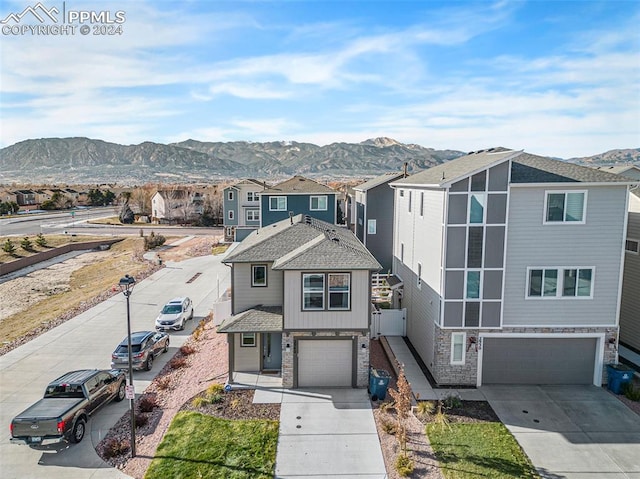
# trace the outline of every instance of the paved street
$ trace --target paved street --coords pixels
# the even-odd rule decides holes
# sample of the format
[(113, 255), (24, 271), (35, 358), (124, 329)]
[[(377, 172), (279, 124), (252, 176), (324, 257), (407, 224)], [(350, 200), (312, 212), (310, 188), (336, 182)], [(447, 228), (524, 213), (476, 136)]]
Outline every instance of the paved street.
[[(125, 297), (121, 294), (117, 295), (20, 347), (0, 357), (0, 424), (5, 432), (0, 437), (0, 471), (3, 479), (70, 478), (76, 479), (121, 478), (126, 476), (103, 463), (93, 450), (109, 429), (128, 409), (129, 401), (109, 404), (89, 421), (91, 437), (87, 435), (79, 445), (59, 447), (49, 446), (39, 450), (9, 443), (9, 425), (12, 418), (41, 397), (48, 382), (70, 370), (88, 368), (109, 368), (111, 351), (127, 334)], [(193, 299), (195, 307), (195, 318), (184, 331), (171, 333), (171, 346), (169, 353), (159, 356), (150, 372), (134, 371), (134, 385), (138, 394), (143, 392), (155, 375), (184, 342), (200, 319), (208, 314), (219, 293), (223, 294), (230, 284), (230, 269), (220, 262), (221, 257), (208, 256), (195, 258), (177, 263), (167, 262), (167, 266), (135, 286), (131, 299), (131, 323), (132, 331), (154, 328), (154, 320), (163, 303), (176, 296), (185, 295)]]

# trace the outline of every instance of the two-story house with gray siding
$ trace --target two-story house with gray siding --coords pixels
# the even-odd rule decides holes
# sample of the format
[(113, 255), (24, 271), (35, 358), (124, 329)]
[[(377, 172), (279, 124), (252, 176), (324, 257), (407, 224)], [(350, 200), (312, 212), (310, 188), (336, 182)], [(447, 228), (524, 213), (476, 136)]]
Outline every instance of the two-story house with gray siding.
[(307, 215), (329, 223), (336, 224), (337, 220), (337, 198), (339, 192), (327, 186), (302, 176), (295, 176), (261, 192), (261, 226), (266, 226), (295, 215)]
[(374, 178), (354, 187), (355, 197), (355, 231), (358, 238), (381, 264), (384, 272), (392, 271), (394, 196), (393, 189), (389, 187), (390, 182), (407, 176), (404, 172), (392, 172)]
[(229, 381), (233, 382), (234, 372), (255, 372), (266, 371), (281, 373), (284, 387), (366, 387), (368, 382), (371, 293), (371, 275), (381, 267), (376, 260), (348, 229), (304, 215), (298, 215), (254, 231), (225, 258), (224, 263), (231, 265), (232, 314), (217, 330), (228, 335), (229, 355)]
[(269, 186), (265, 183), (254, 179), (244, 179), (234, 184), (229, 186), (223, 190), (224, 231), (225, 241), (241, 241), (245, 238), (253, 231), (260, 227), (260, 194)]
[(496, 383), (551, 384), (602, 384), (605, 364), (617, 361), (618, 324), (627, 220), (627, 204), (631, 181), (610, 173), (513, 150), (496, 148), (475, 152), (390, 184), (395, 190), (394, 273), (404, 280), (403, 306), (408, 310), (407, 335), (439, 385), (477, 385)]

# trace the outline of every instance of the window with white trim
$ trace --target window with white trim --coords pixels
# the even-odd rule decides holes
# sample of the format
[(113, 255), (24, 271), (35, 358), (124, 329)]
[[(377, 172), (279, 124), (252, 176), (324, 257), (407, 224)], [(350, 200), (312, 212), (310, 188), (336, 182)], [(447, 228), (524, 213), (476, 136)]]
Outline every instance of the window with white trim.
[(483, 193), (472, 193), (469, 198), (469, 223), (475, 224), (484, 223), (484, 217), (486, 201), (486, 195)]
[(246, 221), (258, 221), (260, 220), (259, 211), (258, 209), (248, 209), (250, 210), (246, 210)]
[(424, 192), (421, 192), (420, 195), (420, 200), (419, 213), (420, 217), (423, 217), (424, 215)]
[(325, 278), (324, 274), (303, 274), (303, 301), (302, 310), (323, 310), (324, 306)]
[(408, 195), (408, 212), (410, 213), (412, 210), (412, 192), (413, 191), (409, 190)]
[(256, 345), (256, 333), (241, 333), (241, 347), (255, 347)]
[(625, 251), (630, 253), (639, 254), (640, 254), (640, 241), (633, 239), (629, 239), (628, 237), (625, 242)]
[(252, 287), (267, 287), (267, 265), (252, 265)]
[(350, 273), (328, 273), (328, 279), (329, 301), (328, 309), (333, 310), (348, 310), (350, 307)]
[(233, 201), (234, 199), (234, 192), (233, 190), (229, 190), (227, 194), (228, 199), (229, 201)]
[(466, 293), (465, 295), (467, 299), (480, 299), (481, 277), (481, 271), (467, 271), (466, 284)]
[(527, 298), (591, 298), (593, 295), (593, 281), (594, 279), (593, 268), (581, 267), (574, 268), (529, 268), (528, 272), (527, 289)]
[(256, 192), (249, 191), (248, 193), (247, 191), (247, 201), (250, 202), (255, 202), (259, 201), (259, 194)]
[(404, 243), (401, 243), (400, 246), (400, 260), (403, 264), (404, 262)]
[(586, 191), (547, 191), (545, 197), (545, 216), (544, 223), (585, 223), (586, 195)]
[(269, 207), (270, 211), (285, 211), (287, 208), (287, 200), (286, 196), (273, 196), (269, 198)]
[(466, 332), (457, 332), (451, 334), (451, 356), (450, 365), (463, 365), (465, 362), (465, 352)]
[(228, 213), (228, 218), (229, 220), (233, 220), (234, 218), (234, 212), (233, 210), (229, 210)]
[(367, 234), (371, 235), (375, 235), (376, 234), (377, 220), (375, 219), (369, 219), (367, 225)]
[(324, 196), (310, 196), (310, 211), (327, 211), (328, 199), (326, 195)]

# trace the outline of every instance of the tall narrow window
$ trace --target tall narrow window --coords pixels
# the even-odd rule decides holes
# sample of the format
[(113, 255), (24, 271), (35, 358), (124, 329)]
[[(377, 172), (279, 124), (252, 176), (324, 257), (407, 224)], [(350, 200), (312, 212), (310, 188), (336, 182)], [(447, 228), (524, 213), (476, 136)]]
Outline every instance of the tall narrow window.
[(409, 191), (408, 202), (408, 212), (411, 212), (412, 210), (412, 191)]
[(420, 216), (423, 217), (424, 215), (424, 192), (421, 192), (420, 195)]
[(319, 310), (324, 309), (324, 274), (303, 274), (303, 310)]
[(400, 246), (400, 260), (403, 264), (404, 262), (404, 243), (401, 243)]
[(329, 298), (329, 309), (336, 310), (348, 310), (350, 307), (350, 273), (330, 273), (328, 276)]
[(422, 280), (422, 265), (423, 264), (419, 263), (417, 265), (417, 287), (420, 288), (421, 288)]
[(480, 271), (467, 271), (466, 290), (466, 298), (471, 299), (476, 299), (480, 298), (480, 287), (481, 275)]
[(267, 269), (266, 265), (252, 265), (252, 286), (257, 287), (262, 287), (267, 286)]
[(367, 233), (370, 235), (374, 235), (376, 234), (377, 220), (375, 219), (369, 219), (367, 223)]
[(486, 198), (484, 194), (470, 194), (469, 213), (469, 223), (484, 223), (484, 215)]
[(227, 196), (229, 201), (233, 201), (234, 199), (234, 194), (233, 190), (229, 190)]
[(465, 362), (465, 349), (466, 333), (462, 332), (458, 333), (452, 333), (451, 340), (451, 359), (450, 363), (453, 365), (463, 365)]
[(229, 220), (233, 220), (234, 218), (234, 212), (233, 210), (229, 210), (228, 213), (228, 218)]

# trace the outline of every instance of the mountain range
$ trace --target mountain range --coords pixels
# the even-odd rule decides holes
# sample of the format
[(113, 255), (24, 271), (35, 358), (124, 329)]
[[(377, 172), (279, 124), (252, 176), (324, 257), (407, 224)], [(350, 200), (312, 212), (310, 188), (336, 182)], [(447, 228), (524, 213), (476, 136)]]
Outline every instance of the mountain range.
[[(390, 171), (400, 171), (406, 162), (409, 171), (419, 171), (466, 154), (456, 150), (437, 150), (414, 144), (404, 144), (389, 138), (381, 137), (357, 143), (334, 143), (324, 146), (292, 141), (256, 142), (237, 141), (233, 142), (203, 142), (191, 139), (177, 143), (165, 144), (146, 142), (136, 145), (124, 145), (86, 138), (57, 138), (31, 139), (0, 149), (0, 183), (65, 183), (69, 184), (92, 183), (115, 183), (129, 185), (151, 182), (207, 182), (248, 177), (267, 179), (280, 179), (296, 174), (325, 179), (371, 176)], [(588, 158), (574, 158), (566, 160), (591, 166), (634, 163), (640, 162), (640, 149), (614, 150)]]

